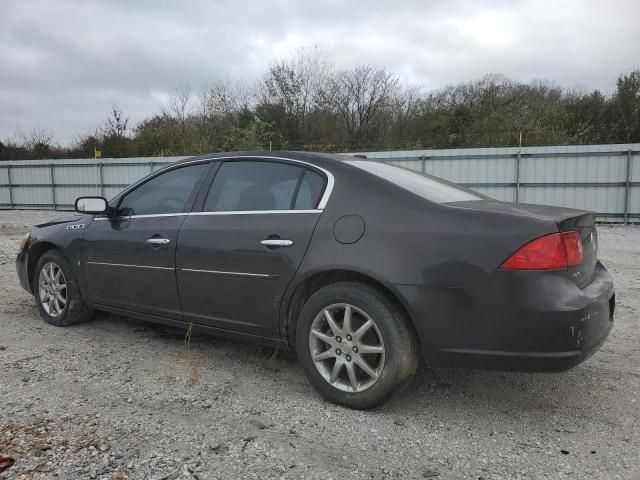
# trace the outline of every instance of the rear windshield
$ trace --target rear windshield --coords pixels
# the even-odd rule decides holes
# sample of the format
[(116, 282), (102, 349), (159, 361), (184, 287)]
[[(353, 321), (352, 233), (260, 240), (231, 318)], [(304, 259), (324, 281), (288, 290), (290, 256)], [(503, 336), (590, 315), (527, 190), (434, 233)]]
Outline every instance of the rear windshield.
[(480, 200), (489, 198), (477, 192), (439, 178), (427, 175), (405, 168), (396, 166), (381, 162), (358, 160), (345, 162), (393, 183), (405, 189), (430, 201), (438, 203), (444, 203), (461, 201)]

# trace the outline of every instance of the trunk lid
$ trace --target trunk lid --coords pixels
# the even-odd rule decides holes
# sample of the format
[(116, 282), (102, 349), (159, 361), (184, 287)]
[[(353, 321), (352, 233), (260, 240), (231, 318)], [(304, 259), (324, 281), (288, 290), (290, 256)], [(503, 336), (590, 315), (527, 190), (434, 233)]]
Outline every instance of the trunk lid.
[(449, 206), (512, 216), (518, 216), (553, 221), (557, 225), (558, 231), (575, 231), (579, 233), (582, 239), (583, 255), (582, 263), (568, 269), (568, 273), (576, 284), (581, 287), (585, 286), (591, 281), (597, 261), (597, 232), (595, 226), (595, 216), (593, 212), (582, 210), (560, 207), (532, 204), (503, 202), (495, 200), (478, 200), (474, 201), (452, 202), (445, 204)]

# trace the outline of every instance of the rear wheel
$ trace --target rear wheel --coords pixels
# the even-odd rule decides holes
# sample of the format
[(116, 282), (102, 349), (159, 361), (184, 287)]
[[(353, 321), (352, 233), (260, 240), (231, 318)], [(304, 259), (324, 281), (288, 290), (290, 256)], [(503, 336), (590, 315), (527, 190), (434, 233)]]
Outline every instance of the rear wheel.
[(91, 311), (82, 299), (77, 282), (70, 267), (62, 255), (53, 249), (43, 254), (38, 261), (36, 266), (33, 284), (34, 294), (41, 316), (47, 323), (57, 326), (65, 326), (81, 322), (89, 318)]
[(296, 347), (304, 370), (310, 382), (328, 400), (351, 408), (364, 409), (375, 406), (400, 387), (414, 374), (417, 364), (417, 350), (415, 340), (402, 311), (381, 292), (365, 284), (346, 282), (341, 282), (324, 287), (312, 295), (305, 304), (300, 316), (296, 337)]

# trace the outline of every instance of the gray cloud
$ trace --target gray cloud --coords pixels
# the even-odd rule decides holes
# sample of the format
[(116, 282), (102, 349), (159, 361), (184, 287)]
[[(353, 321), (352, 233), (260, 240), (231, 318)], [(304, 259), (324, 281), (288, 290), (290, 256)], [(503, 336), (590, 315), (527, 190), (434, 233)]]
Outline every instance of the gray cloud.
[(548, 79), (565, 86), (611, 90), (618, 74), (640, 63), (640, 3), (634, 0), (601, 1), (589, 0), (540, 1), (536, 0), (509, 1), (495, 0), (434, 2), (425, 0), (401, 1), (263, 1), (193, 0), (186, 2), (160, 0), (116, 1), (31, 0), (4, 0), (0, 17), (0, 139), (12, 136), (17, 129), (43, 128), (54, 133), (57, 141), (68, 142), (74, 134), (89, 131), (100, 124), (113, 104), (118, 104), (134, 123), (162, 108), (163, 95), (171, 88), (189, 81), (194, 87), (206, 79), (252, 79), (265, 69), (270, 60), (302, 46), (315, 45), (340, 66), (369, 63), (386, 67), (400, 75), (403, 81), (437, 89), (447, 84), (474, 79), (490, 72), (501, 72), (517, 80)]

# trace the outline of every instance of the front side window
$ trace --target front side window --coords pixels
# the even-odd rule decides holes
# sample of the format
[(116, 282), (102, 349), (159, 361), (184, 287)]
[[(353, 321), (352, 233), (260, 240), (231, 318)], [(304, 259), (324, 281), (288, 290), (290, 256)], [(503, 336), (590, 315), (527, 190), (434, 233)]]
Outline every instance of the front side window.
[[(319, 197), (318, 189), (322, 189), (324, 180), (319, 175), (304, 168), (283, 163), (256, 161), (223, 162), (213, 181), (204, 206), (204, 211), (250, 211), (283, 210), (315, 208), (308, 206), (314, 204), (314, 198)], [(320, 178), (320, 188), (318, 188), (318, 180), (307, 176), (308, 172)]]
[(182, 213), (198, 181), (206, 172), (209, 164), (198, 164), (178, 168), (162, 173), (141, 185), (126, 195), (119, 204), (118, 216), (143, 215), (178, 213)]

